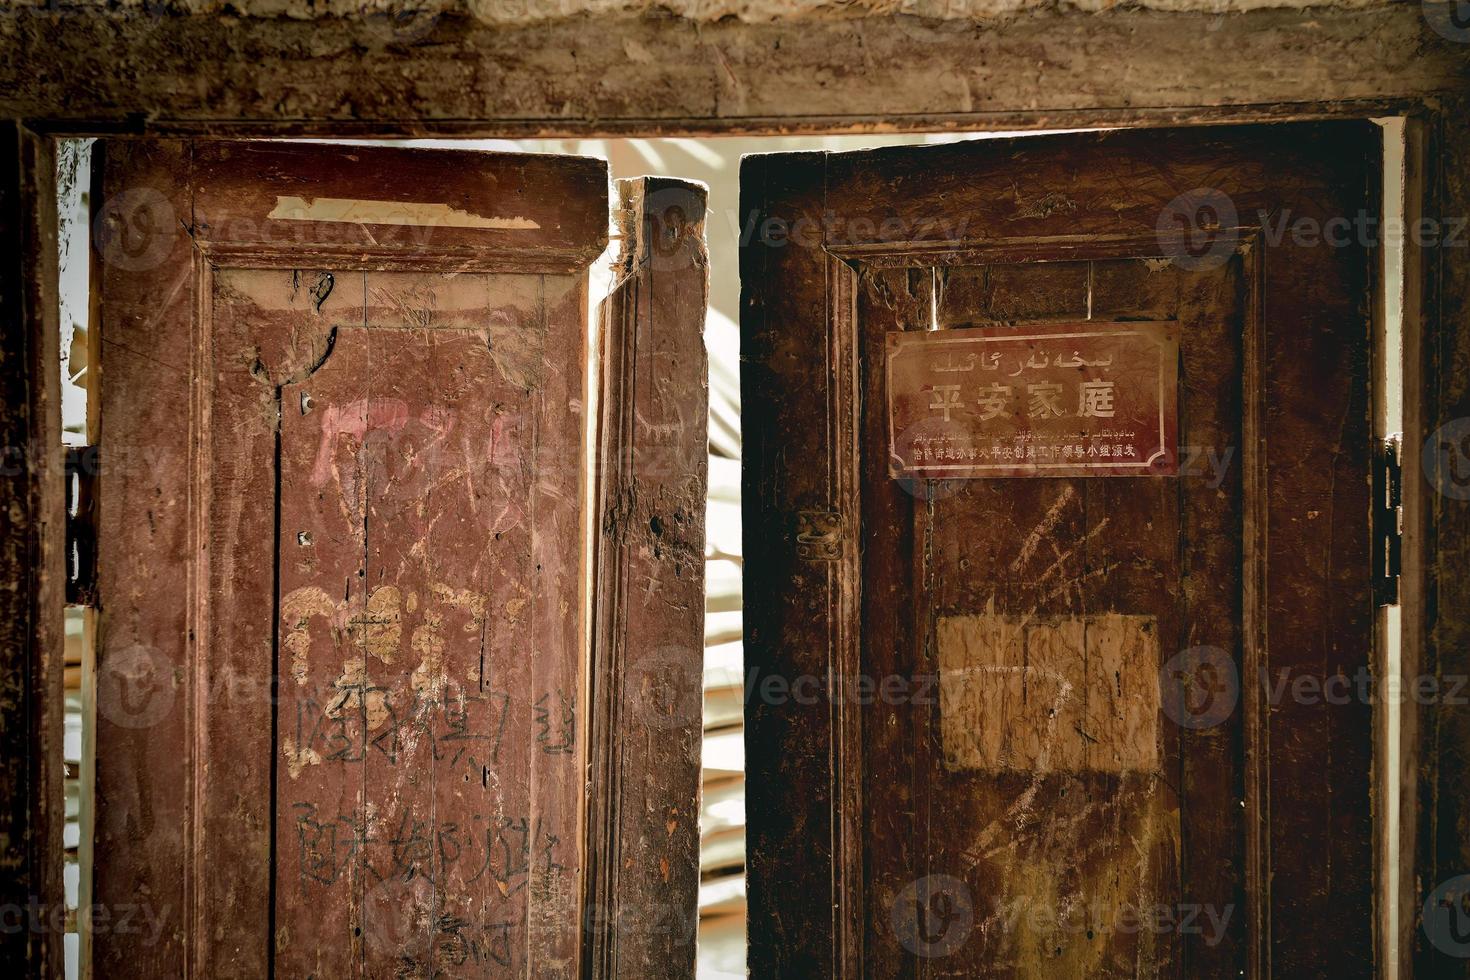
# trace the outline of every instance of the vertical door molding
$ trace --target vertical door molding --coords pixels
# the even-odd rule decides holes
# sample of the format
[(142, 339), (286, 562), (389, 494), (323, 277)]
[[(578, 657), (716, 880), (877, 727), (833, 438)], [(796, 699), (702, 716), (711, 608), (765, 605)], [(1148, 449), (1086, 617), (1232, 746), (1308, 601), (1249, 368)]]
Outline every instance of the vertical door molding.
[(700, 766), (701, 762), (705, 514), (707, 482), (707, 363), (702, 333), (709, 289), (705, 232), (706, 194), (704, 186), (666, 178), (645, 177), (617, 182), (622, 249), (615, 269), (620, 278), (602, 305), (601, 396), (595, 498), (593, 641), (589, 701), (593, 705), (587, 889), (583, 923), (587, 977), (686, 978), (694, 974), (698, 918)]
[(57, 223), (54, 142), (9, 121), (0, 126), (0, 238), (9, 243), (0, 275), (0, 385), (7, 394), (0, 410), (0, 476), (5, 504), (0, 510), (0, 599), (0, 743), (0, 904), (6, 911), (5, 929), (0, 934), (0, 966), (12, 975), (61, 976), (64, 962), (62, 926), (66, 902), (62, 878), (64, 809), (63, 786), (64, 530), (60, 406), (61, 392), (57, 289)]
[[(1405, 236), (1405, 351), (1403, 621), (1403, 669), (1400, 890), (1401, 975), (1424, 978), (1470, 977), (1470, 947), (1464, 927), (1470, 920), (1470, 781), (1470, 601), (1470, 457), (1470, 275), (1470, 244), (1465, 227), (1470, 203), (1470, 101), (1456, 97), (1435, 104), (1421, 117), (1411, 117), (1407, 124), (1405, 229), (1412, 230), (1421, 218), (1435, 231), (1422, 244), (1414, 233)], [(1420, 698), (1414, 685), (1433, 680), (1432, 696)]]

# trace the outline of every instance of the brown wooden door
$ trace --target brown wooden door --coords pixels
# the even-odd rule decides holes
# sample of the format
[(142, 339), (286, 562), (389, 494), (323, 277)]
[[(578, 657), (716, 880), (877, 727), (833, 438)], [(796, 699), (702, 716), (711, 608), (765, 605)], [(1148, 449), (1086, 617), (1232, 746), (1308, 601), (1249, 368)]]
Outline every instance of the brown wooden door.
[[(660, 971), (693, 968), (699, 712), (664, 726), (686, 751), (666, 754), (656, 772), (587, 769), (614, 749), (588, 739), (589, 721), (615, 714), (624, 690), (589, 670), (588, 495), (606, 492), (588, 477), (588, 269), (608, 241), (607, 165), (583, 158), (264, 143), (108, 141), (101, 149), (96, 236), (101, 343), (100, 523), (95, 900), (100, 907), (143, 909), (153, 933), (95, 928), (97, 976), (579, 976), (604, 906), (663, 881), (669, 917), (634, 925), (624, 960), (656, 955)], [(684, 305), (661, 304), (660, 341), (685, 359), (627, 369), (686, 391), (701, 386), (703, 240), (696, 232), (660, 270), (683, 281)], [(594, 828), (587, 815), (596, 800), (622, 798), (627, 781), (656, 815), (659, 837), (593, 905), (584, 892), (615, 839), (633, 834), (620, 812)], [(630, 622), (617, 604), (600, 605), (595, 628), (619, 636), (630, 662), (656, 647), (699, 662), (698, 602), (679, 624)], [(645, 407), (655, 423), (675, 407), (692, 407), (683, 428), (659, 430), (678, 460), (704, 448), (702, 403)], [(683, 547), (702, 550), (702, 518), (673, 530)], [(702, 580), (685, 568), (669, 591), (685, 602)], [(643, 473), (630, 436), (624, 482)], [(652, 559), (640, 570), (657, 584), (672, 566)], [(684, 489), (702, 498), (703, 470), (693, 466)], [(654, 933), (672, 917), (690, 927)], [(638, 335), (636, 310), (622, 330)]]
[[(1080, 134), (838, 154), (777, 154), (744, 161), (741, 209), (754, 235), (742, 252), (749, 881), (752, 976), (1368, 977), (1374, 954), (1370, 699), (1360, 695), (1374, 641), (1369, 521), (1371, 257), (1348, 223), (1377, 214), (1379, 139), (1367, 123)], [(1136, 358), (1106, 333), (1149, 337), (1161, 442), (1150, 418), (1122, 420), (1139, 383), (1117, 379), (1117, 424), (1102, 430), (1077, 393), (1088, 380), (1110, 385), (1100, 350)], [(1053, 420), (1090, 435), (1058, 443), (1039, 436)]]

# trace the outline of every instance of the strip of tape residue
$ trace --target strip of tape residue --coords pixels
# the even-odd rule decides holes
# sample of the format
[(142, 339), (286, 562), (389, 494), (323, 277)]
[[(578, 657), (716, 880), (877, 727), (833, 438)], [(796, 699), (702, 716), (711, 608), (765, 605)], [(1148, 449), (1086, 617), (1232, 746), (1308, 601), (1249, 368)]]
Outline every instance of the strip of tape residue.
[(402, 225), (515, 230), (533, 230), (541, 228), (536, 221), (523, 217), (489, 217), (475, 214), (440, 203), (424, 203), (320, 197), (309, 200), (295, 196), (277, 196), (275, 207), (268, 215), (269, 219), (387, 225)]

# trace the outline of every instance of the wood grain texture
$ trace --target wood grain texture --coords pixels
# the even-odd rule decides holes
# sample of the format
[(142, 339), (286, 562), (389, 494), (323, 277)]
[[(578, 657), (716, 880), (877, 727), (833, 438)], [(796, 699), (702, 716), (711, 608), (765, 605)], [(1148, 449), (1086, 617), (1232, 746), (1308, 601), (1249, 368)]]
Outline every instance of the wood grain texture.
[[(1038, 128), (1148, 120), (1153, 123), (1197, 118), (1199, 107), (1253, 107), (1264, 116), (1291, 116), (1327, 102), (1377, 103), (1459, 90), (1470, 72), (1470, 51), (1431, 29), (1417, 4), (1390, 3), (1361, 8), (1261, 9), (1218, 16), (1116, 8), (1101, 13), (1065, 8), (1034, 11), (992, 22), (938, 21), (893, 14), (750, 24), (730, 18), (709, 23), (669, 16), (583, 15), (527, 26), (487, 25), (462, 16), (422, 17), (398, 25), (390, 16), (230, 19), (123, 7), (108, 13), (45, 6), (8, 12), (0, 21), (0, 42), (10, 55), (0, 70), (0, 107), (10, 116), (51, 120), (72, 128), (152, 132), (309, 133), (513, 135), (854, 130), (1002, 127), (1012, 122)], [(56, 65), (88, 66), (84, 71), (56, 71)]]
[[(1439, 694), (1406, 706), (1404, 734), (1418, 736), (1405, 760), (1402, 818), (1413, 859), (1413, 878), (1404, 877), (1404, 951), (1417, 977), (1468, 977), (1470, 968), (1459, 941), (1470, 913), (1463, 876), (1470, 872), (1470, 795), (1465, 791), (1470, 782), (1470, 710), (1463, 700), (1443, 696), (1470, 675), (1470, 575), (1470, 503), (1463, 499), (1466, 484), (1452, 475), (1464, 473), (1463, 434), (1470, 411), (1470, 256), (1470, 249), (1433, 242), (1406, 265), (1406, 323), (1419, 329), (1409, 334), (1405, 352), (1410, 392), (1418, 380), (1419, 401), (1405, 406), (1405, 451), (1406, 577), (1404, 585), (1405, 673), (1411, 678), (1432, 678)], [(1464, 98), (1446, 102), (1442, 116), (1428, 118), (1409, 146), (1409, 213), (1427, 218), (1470, 215), (1470, 131)], [(1429, 928), (1429, 906), (1440, 912), (1437, 927)]]
[(604, 787), (590, 825), (587, 939), (590, 977), (692, 977), (698, 921), (700, 756), (702, 721), (705, 496), (707, 485), (707, 365), (702, 333), (709, 290), (705, 232), (706, 192), (702, 186), (670, 179), (641, 178), (619, 182), (620, 278), (601, 308), (603, 328), (594, 620), (592, 780)]
[[(911, 681), (905, 698), (805, 706), (753, 700), (746, 715), (750, 785), (751, 967), (755, 974), (1101, 976), (1369, 975), (1373, 961), (1369, 706), (1260, 702), (1257, 673), (1349, 677), (1370, 663), (1372, 611), (1367, 557), (1368, 259), (1363, 250), (1260, 240), (1255, 222), (1282, 209), (1318, 219), (1376, 209), (1375, 135), (1359, 125), (1326, 125), (1287, 130), (1231, 129), (1084, 136), (847, 154), (757, 157), (744, 165), (742, 212), (756, 219), (827, 216), (805, 240), (754, 240), (743, 252), (743, 404), (747, 405), (747, 656), (753, 670), (784, 676), (933, 677), (936, 616), (1156, 616), (1163, 660), (1204, 645), (1222, 650), (1246, 695), (1218, 724), (1196, 728), (1159, 717), (1161, 775), (1038, 773), (981, 777), (945, 771), (937, 710)], [(1031, 318), (1176, 319), (1181, 333), (1180, 443), (1234, 456), (1214, 479), (970, 481), (903, 486), (884, 473), (881, 354), (886, 331), (927, 329), (943, 307), (942, 324), (1025, 323)], [(1168, 261), (1177, 243), (1159, 228), (1172, 198), (1199, 186), (1223, 190), (1237, 209), (1230, 246), (1207, 268)], [(973, 928), (957, 952), (905, 939), (899, 912), (937, 874), (967, 882)], [(1215, 910), (1220, 929), (1068, 929), (1056, 913), (1098, 904), (1111, 915), (1131, 904)], [(786, 530), (799, 512), (833, 512), (835, 561), (806, 560)]]
[[(129, 467), (109, 471), (103, 488), (96, 896), (110, 908), (144, 895), (164, 928), (152, 945), (109, 932), (96, 937), (97, 968), (108, 975), (444, 975), (574, 976), (579, 966), (586, 740), (582, 593), (586, 266), (605, 244), (605, 168), (597, 161), (350, 149), (109, 142), (103, 148), (101, 327), (103, 440)], [(381, 209), (364, 221), (270, 219), (279, 197), (364, 199), (395, 204), (435, 201), (472, 215), (515, 213), (537, 226), (406, 225)]]
[(934, 626), (938, 668), (940, 735), (945, 767), (954, 770), (1041, 772), (1156, 772), (1159, 763), (1160, 669), (1157, 625), (1151, 616), (1108, 615), (1040, 621), (996, 615), (939, 616)]
[(4, 663), (0, 673), (0, 741), (0, 905), (9, 911), (8, 927), (0, 938), (0, 967), (15, 975), (62, 976), (65, 896), (62, 879), (62, 830), (64, 825), (62, 691), (64, 584), (59, 332), (56, 321), (57, 246), (56, 241), (55, 164), (50, 143), (15, 125), (0, 126), (0, 235), (13, 244), (0, 271), (0, 374), (7, 397), (0, 411), (0, 444), (5, 450), (0, 475), (6, 505), (0, 517), (0, 617)]

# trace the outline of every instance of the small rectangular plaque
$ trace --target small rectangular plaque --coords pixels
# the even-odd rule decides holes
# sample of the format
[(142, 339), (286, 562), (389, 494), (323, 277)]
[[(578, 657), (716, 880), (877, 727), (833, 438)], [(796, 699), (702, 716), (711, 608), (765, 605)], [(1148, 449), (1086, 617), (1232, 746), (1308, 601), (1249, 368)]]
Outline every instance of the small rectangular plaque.
[(892, 332), (887, 335), (886, 364), (891, 477), (938, 479), (1038, 476), (1168, 476), (1178, 474), (1177, 430), (1178, 340), (1173, 322), (1081, 322), (1035, 326)]

